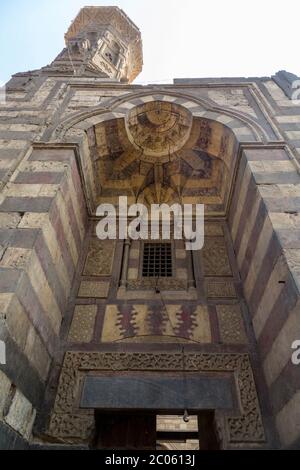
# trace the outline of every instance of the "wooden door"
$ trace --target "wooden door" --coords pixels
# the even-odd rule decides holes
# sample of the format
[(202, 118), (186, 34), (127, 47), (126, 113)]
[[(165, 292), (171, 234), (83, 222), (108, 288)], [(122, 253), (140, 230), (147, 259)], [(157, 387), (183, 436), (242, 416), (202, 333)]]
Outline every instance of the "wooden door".
[(136, 450), (155, 450), (156, 446), (156, 414), (150, 414), (130, 413), (114, 412), (116, 413), (106, 414), (96, 413), (96, 440), (95, 447), (98, 449)]

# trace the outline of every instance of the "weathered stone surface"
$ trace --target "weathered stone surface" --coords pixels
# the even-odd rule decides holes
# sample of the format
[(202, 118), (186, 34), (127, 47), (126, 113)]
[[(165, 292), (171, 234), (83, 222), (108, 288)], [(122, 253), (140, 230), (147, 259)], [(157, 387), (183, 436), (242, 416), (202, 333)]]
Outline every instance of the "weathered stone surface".
[(19, 248), (16, 247), (12, 248), (7, 248), (4, 255), (1, 260), (0, 262), (0, 266), (3, 267), (8, 267), (18, 269), (26, 269), (31, 257), (32, 251), (27, 249)]
[(30, 361), (37, 370), (42, 379), (46, 381), (48, 374), (51, 360), (49, 355), (41, 339), (35, 329), (31, 327), (28, 333), (24, 352)]
[(31, 404), (21, 392), (17, 390), (15, 394), (8, 413), (5, 417), (5, 422), (11, 426), (14, 430), (18, 431), (21, 435), (27, 439), (29, 439), (32, 431), (32, 428), (36, 413)]
[(27, 450), (28, 448), (28, 442), (20, 436), (20, 434), (16, 432), (9, 426), (4, 423), (0, 422), (0, 449), (3, 450)]
[(210, 298), (235, 298), (236, 296), (236, 292), (235, 287), (232, 281), (211, 281), (207, 280), (206, 283), (206, 289), (207, 297)]
[(101, 240), (94, 238), (90, 240), (84, 269), (83, 274), (90, 276), (107, 276), (111, 274), (112, 265), (115, 246), (114, 240)]
[(220, 238), (206, 238), (204, 244), (202, 251), (204, 274), (207, 276), (226, 276), (232, 274), (231, 268), (224, 239)]
[(13, 228), (17, 227), (22, 218), (20, 214), (18, 213), (10, 213), (0, 212), (0, 228), (7, 229)]
[(48, 214), (46, 213), (38, 213), (26, 212), (23, 216), (18, 226), (20, 228), (26, 229), (29, 228), (41, 228), (45, 225), (44, 224), (48, 222)]
[(221, 339), (224, 343), (235, 344), (245, 344), (247, 341), (247, 339), (245, 331), (241, 312), (240, 307), (237, 303), (232, 305), (217, 305), (217, 312), (218, 316)]
[(139, 378), (138, 376), (132, 377), (117, 377), (111, 378), (103, 376), (101, 377), (89, 376), (85, 380), (80, 404), (82, 408), (121, 409), (148, 409), (152, 410), (159, 409), (212, 409), (229, 409), (233, 408), (233, 402), (230, 387), (230, 380), (223, 378), (208, 378), (191, 376), (187, 377), (163, 377), (157, 378), (144, 374)]
[(0, 370), (0, 416), (1, 420), (3, 418), (3, 414), (9, 393), (11, 385), (11, 382), (9, 378)]
[(68, 339), (69, 342), (75, 342), (79, 343), (90, 342), (93, 337), (94, 326), (97, 310), (97, 305), (82, 305), (80, 306), (76, 306), (75, 309), (71, 327), (69, 332)]
[(197, 432), (198, 430), (197, 416), (189, 416), (189, 421), (187, 422), (183, 421), (183, 416), (167, 415), (157, 415), (157, 431), (193, 431)]
[(106, 298), (108, 295), (109, 286), (109, 282), (87, 281), (82, 281), (80, 285), (79, 291), (78, 294), (79, 297), (96, 298)]
[(7, 326), (9, 332), (11, 336), (23, 352), (25, 347), (30, 326), (30, 321), (24, 309), (20, 303), (16, 295), (12, 295), (10, 303), (5, 313), (5, 322)]

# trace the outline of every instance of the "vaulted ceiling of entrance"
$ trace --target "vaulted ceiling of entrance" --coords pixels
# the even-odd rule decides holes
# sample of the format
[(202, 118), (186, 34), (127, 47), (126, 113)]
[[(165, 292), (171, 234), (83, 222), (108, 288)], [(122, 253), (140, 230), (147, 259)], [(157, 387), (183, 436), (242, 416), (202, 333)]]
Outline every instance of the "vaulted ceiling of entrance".
[(151, 101), (130, 109), (126, 118), (113, 119), (98, 124), (88, 130), (88, 141), (94, 169), (94, 179), (96, 191), (96, 205), (105, 202), (117, 201), (118, 196), (127, 196), (132, 202), (157, 203), (205, 203), (207, 212), (215, 214), (223, 214), (227, 203), (234, 172), (237, 145), (235, 137), (232, 131), (219, 122), (199, 117), (193, 117), (189, 110), (180, 105), (168, 102)]

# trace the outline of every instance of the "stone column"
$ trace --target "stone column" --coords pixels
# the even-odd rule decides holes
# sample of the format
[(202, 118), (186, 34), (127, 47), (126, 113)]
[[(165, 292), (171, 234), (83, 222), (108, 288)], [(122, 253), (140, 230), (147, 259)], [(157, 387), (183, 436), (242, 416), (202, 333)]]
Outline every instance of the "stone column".
[[(187, 263), (187, 287), (188, 289), (195, 288), (195, 282), (194, 269), (193, 250), (186, 250), (187, 257), (186, 255)], [(185, 243), (189, 242), (189, 238), (185, 238)]]
[(120, 286), (125, 288), (127, 285), (127, 276), (128, 268), (129, 254), (131, 242), (130, 239), (127, 238), (124, 242), (124, 250), (123, 255), (122, 270)]
[(195, 288), (194, 268), (193, 255), (193, 250), (189, 250), (187, 253), (187, 258), (188, 278), (187, 285), (188, 289), (193, 288)]

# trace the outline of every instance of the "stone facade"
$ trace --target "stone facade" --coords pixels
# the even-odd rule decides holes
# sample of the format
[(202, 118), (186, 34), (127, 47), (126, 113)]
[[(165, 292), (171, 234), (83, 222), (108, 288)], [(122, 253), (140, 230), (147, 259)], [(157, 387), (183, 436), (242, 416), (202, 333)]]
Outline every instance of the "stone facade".
[[(82, 409), (79, 403), (86, 375), (112, 373), (117, 374), (178, 373), (178, 377), (196, 373), (200, 376), (228, 377), (232, 382), (234, 407), (229, 411), (216, 409), (216, 427), (222, 448), (300, 448), (299, 387), (300, 368), (291, 363), (291, 343), (300, 337), (300, 256), (299, 219), (300, 100), (292, 100), (291, 81), (296, 77), (281, 71), (271, 78), (225, 79), (180, 79), (169, 85), (140, 86), (130, 83), (143, 67), (140, 31), (117, 7), (88, 7), (79, 13), (66, 35), (66, 47), (53, 63), (42, 69), (14, 75), (6, 87), (6, 102), (0, 105), (0, 336), (6, 345), (7, 364), (0, 366), (0, 448), (27, 448), (41, 441), (87, 447), (94, 431), (94, 410)], [(100, 241), (96, 236), (95, 209), (100, 202), (116, 202), (119, 195), (127, 195), (129, 202), (168, 202), (204, 203), (206, 208), (205, 243), (202, 250), (191, 253), (185, 250), (182, 240), (172, 240), (173, 276), (160, 280), (158, 292), (155, 280), (143, 277), (141, 271), (143, 241)], [(174, 132), (172, 147), (166, 146), (171, 128)]]

